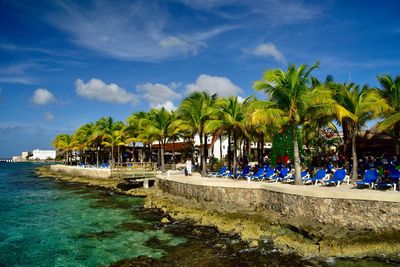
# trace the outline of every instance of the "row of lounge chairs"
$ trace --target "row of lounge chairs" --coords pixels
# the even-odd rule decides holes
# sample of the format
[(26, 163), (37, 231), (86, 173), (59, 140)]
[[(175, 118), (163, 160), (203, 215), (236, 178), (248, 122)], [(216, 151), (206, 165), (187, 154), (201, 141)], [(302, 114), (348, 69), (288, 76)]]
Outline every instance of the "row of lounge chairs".
[[(294, 181), (294, 173), (287, 168), (282, 168), (279, 172), (267, 166), (258, 168), (257, 171), (252, 173), (250, 170), (250, 166), (245, 167), (242, 171), (235, 174), (230, 171), (225, 165), (217, 172), (213, 173), (209, 173), (208, 177), (220, 177), (225, 178), (246, 179), (249, 181), (258, 181), (281, 182), (289, 183)], [(337, 187), (343, 183), (350, 184), (350, 178), (345, 169), (338, 169), (334, 171), (332, 176), (324, 169), (318, 169), (312, 177), (307, 171), (301, 171), (301, 177), (304, 184), (312, 184), (316, 185), (320, 183), (323, 185), (333, 185)], [(364, 171), (363, 180), (355, 182), (355, 186), (381, 189), (382, 188), (393, 188), (395, 191), (398, 184), (400, 176), (400, 171), (394, 168), (389, 170), (389, 180), (380, 180), (379, 178), (378, 171), (373, 169)]]
[(78, 163), (77, 165), (78, 167), (87, 168), (98, 168), (105, 169), (110, 167), (109, 163), (101, 163), (101, 164), (97, 166), (98, 165), (90, 165), (82, 163)]

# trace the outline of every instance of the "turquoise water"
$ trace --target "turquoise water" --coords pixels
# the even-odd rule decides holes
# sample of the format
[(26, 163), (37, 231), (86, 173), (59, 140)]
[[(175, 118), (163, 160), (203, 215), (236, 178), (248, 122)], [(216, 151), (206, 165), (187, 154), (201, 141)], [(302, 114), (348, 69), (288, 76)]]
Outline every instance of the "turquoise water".
[(146, 242), (155, 238), (162, 241), (168, 245), (174, 246), (185, 241), (183, 237), (174, 237), (160, 229), (152, 227), (155, 222), (148, 218), (144, 219), (135, 215), (135, 210), (143, 207), (143, 199), (108, 194), (99, 190), (87, 189), (81, 185), (69, 186), (50, 179), (40, 178), (35, 178), (33, 174), (37, 165), (22, 163), (1, 163), (0, 168), (0, 266), (105, 266), (117, 261), (142, 255), (158, 258), (164, 255), (165, 251), (146, 246)]
[(40, 165), (29, 163), (0, 163), (0, 266), (161, 266), (322, 266), (395, 266), (399, 265), (388, 259), (356, 259), (334, 260), (328, 263), (313, 259), (304, 259), (294, 254), (285, 255), (276, 250), (268, 240), (256, 248), (251, 248), (237, 236), (225, 235), (217, 232), (214, 228), (194, 226), (188, 222), (176, 222), (165, 226), (159, 223), (163, 215), (159, 211), (143, 208), (143, 199), (118, 195), (99, 189), (78, 184), (69, 184), (48, 178), (38, 178), (33, 171)]

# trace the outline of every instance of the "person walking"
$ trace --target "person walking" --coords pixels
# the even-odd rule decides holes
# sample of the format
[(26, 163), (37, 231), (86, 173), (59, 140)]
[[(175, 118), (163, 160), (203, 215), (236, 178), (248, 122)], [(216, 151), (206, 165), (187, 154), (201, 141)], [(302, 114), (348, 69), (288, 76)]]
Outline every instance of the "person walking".
[(189, 157), (186, 161), (185, 165), (186, 171), (186, 173), (184, 174), (191, 176), (192, 170), (192, 162), (190, 158)]

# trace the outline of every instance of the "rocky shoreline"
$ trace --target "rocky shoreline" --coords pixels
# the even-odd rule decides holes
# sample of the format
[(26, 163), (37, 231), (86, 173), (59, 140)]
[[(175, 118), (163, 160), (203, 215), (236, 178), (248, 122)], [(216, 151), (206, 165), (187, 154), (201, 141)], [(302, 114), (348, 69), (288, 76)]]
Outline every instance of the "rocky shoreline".
[(335, 257), (367, 257), (388, 258), (399, 261), (400, 243), (400, 233), (379, 233), (345, 230), (336, 233), (327, 225), (312, 224), (309, 222), (283, 218), (277, 213), (266, 212), (262, 210), (245, 210), (221, 204), (206, 202), (202, 203), (184, 198), (175, 196), (157, 190), (146, 198), (146, 208), (159, 208), (174, 219), (179, 220), (189, 219), (196, 224), (206, 226), (214, 226), (221, 232), (238, 234), (252, 246), (257, 246), (261, 240), (272, 240), (274, 246), (285, 252), (294, 252), (305, 257), (320, 257), (324, 258)]
[(51, 172), (49, 167), (41, 167), (38, 171), (39, 176), (51, 177), (68, 182), (75, 182), (108, 189), (121, 194), (146, 197), (145, 207), (160, 209), (166, 214), (165, 218), (171, 218), (178, 221), (189, 220), (196, 225), (215, 227), (219, 231), (223, 233), (237, 234), (252, 247), (256, 247), (262, 242), (269, 240), (280, 250), (285, 253), (296, 253), (304, 257), (328, 258), (333, 257), (372, 257), (388, 259), (395, 262), (400, 262), (400, 232), (380, 232), (362, 231), (351, 229), (340, 229), (331, 225), (321, 224), (315, 221), (299, 220), (295, 217), (282, 217), (279, 213), (256, 209), (246, 209), (225, 203), (219, 203), (193, 200), (169, 194), (156, 188), (147, 189), (137, 188), (130, 189), (123, 186), (124, 181), (116, 179), (100, 179), (66, 176), (60, 173)]

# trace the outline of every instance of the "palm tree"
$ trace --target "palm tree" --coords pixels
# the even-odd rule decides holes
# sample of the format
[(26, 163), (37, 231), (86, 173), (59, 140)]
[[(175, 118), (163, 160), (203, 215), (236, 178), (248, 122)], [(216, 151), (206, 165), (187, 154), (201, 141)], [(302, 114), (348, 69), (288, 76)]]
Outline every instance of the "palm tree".
[(356, 146), (356, 139), (359, 132), (364, 125), (369, 121), (383, 115), (390, 107), (385, 98), (383, 98), (378, 90), (364, 86), (361, 88), (352, 83), (348, 84), (344, 84), (339, 87), (334, 97), (338, 103), (351, 114), (337, 119), (343, 127), (347, 129), (351, 137), (353, 165), (351, 182), (357, 182), (357, 176), (358, 164)]
[(53, 147), (54, 147), (62, 153), (60, 154), (64, 154), (65, 152), (66, 156), (67, 164), (70, 164), (70, 151), (72, 151), (73, 145), (72, 136), (68, 134), (58, 134), (55, 138), (52, 143)]
[(164, 154), (165, 144), (172, 131), (171, 127), (171, 123), (174, 121), (174, 117), (171, 112), (167, 111), (163, 106), (161, 109), (152, 109), (149, 113), (149, 127), (150, 127), (149, 131), (153, 133), (154, 138), (157, 139), (160, 145), (160, 149), (161, 167), (162, 173), (166, 173), (165, 167), (165, 163)]
[(117, 161), (119, 164), (120, 160), (120, 149), (119, 149), (121, 145), (125, 145), (124, 138), (125, 134), (124, 133), (124, 128), (121, 122), (117, 123), (113, 127), (114, 129), (103, 135), (103, 139), (102, 144), (107, 147), (111, 147), (111, 159), (113, 163), (115, 162), (114, 157), (114, 149), (117, 145), (118, 148), (118, 152)]
[(395, 140), (396, 150), (396, 156), (399, 157), (400, 153), (400, 147), (399, 143), (400, 133), (400, 74), (394, 79), (388, 75), (382, 75), (377, 77), (383, 90), (382, 91), (383, 96), (387, 99), (388, 103), (391, 107), (391, 112), (387, 113), (385, 119), (379, 126), (379, 130), (384, 130), (393, 129), (393, 135)]
[(126, 119), (127, 125), (125, 129), (126, 137), (126, 142), (129, 143), (133, 142), (132, 155), (132, 160), (135, 161), (135, 148), (136, 142), (137, 142), (141, 141), (138, 139), (139, 134), (140, 134), (144, 127), (144, 122), (146, 118), (146, 121), (148, 117), (148, 113), (144, 112), (137, 112), (132, 114)]
[(237, 159), (238, 141), (240, 137), (248, 135), (247, 134), (246, 124), (247, 120), (247, 114), (246, 109), (250, 101), (250, 97), (246, 98), (241, 104), (238, 100), (238, 97), (230, 96), (232, 97), (219, 99), (216, 104), (216, 107), (219, 109), (218, 116), (220, 118), (211, 120), (207, 123), (207, 127), (206, 127), (208, 131), (215, 132), (219, 129), (221, 129), (227, 133), (228, 135), (233, 137), (233, 166), (236, 167), (238, 162)]
[(215, 104), (217, 99), (216, 94), (210, 95), (206, 92), (194, 92), (183, 100), (177, 111), (178, 119), (175, 124), (179, 126), (182, 131), (189, 131), (193, 136), (198, 134), (200, 139), (200, 146), (201, 162), (202, 170), (201, 174), (203, 177), (207, 175), (206, 157), (206, 153), (207, 147), (203, 145), (203, 138), (207, 139), (207, 135), (206, 126), (207, 122), (211, 120), (215, 114)]
[[(121, 121), (115, 122), (114, 121), (111, 117), (103, 117), (94, 123), (96, 127), (95, 130), (96, 141), (99, 141), (100, 144), (105, 146), (106, 147), (110, 147), (109, 154), (109, 158), (111, 158), (114, 162), (114, 155), (113, 151), (114, 147), (109, 145), (109, 140), (113, 139), (116, 135), (116, 134), (120, 135), (118, 143), (123, 143), (122, 140), (122, 136), (123, 132), (120, 131), (123, 127), (123, 123)], [(117, 130), (121, 132), (115, 132), (116, 130)], [(108, 140), (105, 139), (110, 139)], [(103, 142), (105, 141), (106, 143)], [(108, 145), (105, 144), (107, 143)]]
[(85, 152), (86, 149), (90, 149), (94, 147), (93, 146), (95, 138), (95, 125), (92, 123), (87, 123), (77, 129), (73, 136), (73, 141), (76, 146), (82, 153), (84, 157), (84, 162), (86, 166), (87, 160), (87, 156)]
[(258, 158), (259, 164), (261, 164), (261, 157), (263, 154), (263, 149), (265, 141), (269, 138), (269, 139), (278, 132), (287, 121), (287, 117), (285, 112), (284, 112), (277, 106), (275, 102), (269, 101), (256, 100), (251, 103), (249, 110), (249, 122), (252, 126), (253, 135), (254, 135), (257, 142)]
[(325, 114), (333, 113), (336, 108), (335, 104), (330, 97), (330, 93), (319, 86), (315, 88), (311, 88), (311, 82), (310, 75), (313, 70), (319, 66), (318, 62), (312, 66), (302, 65), (297, 68), (293, 65), (289, 66), (288, 70), (284, 71), (280, 69), (268, 70), (264, 73), (263, 80), (256, 81), (254, 85), (255, 89), (263, 91), (270, 95), (271, 101), (266, 103), (270, 110), (268, 119), (272, 120), (275, 115), (279, 118), (276, 123), (286, 127), (292, 131), (293, 141), (293, 147), (295, 175), (295, 184), (302, 184), (301, 173), (300, 159), (297, 132), (298, 127), (308, 120), (315, 114)]

